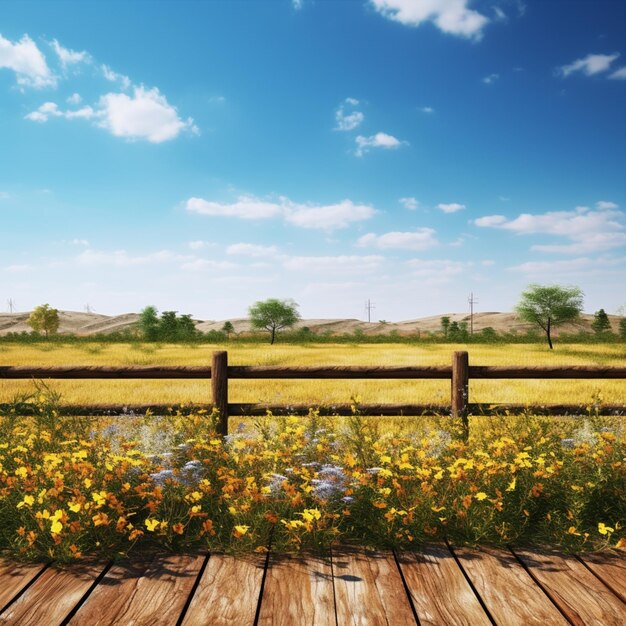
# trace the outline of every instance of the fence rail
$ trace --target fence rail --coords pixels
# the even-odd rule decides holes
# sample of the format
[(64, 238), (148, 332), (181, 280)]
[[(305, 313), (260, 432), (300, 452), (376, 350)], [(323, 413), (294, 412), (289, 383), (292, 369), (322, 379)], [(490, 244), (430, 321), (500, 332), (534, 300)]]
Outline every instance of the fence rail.
[[(185, 412), (202, 408), (206, 410), (217, 409), (219, 413), (218, 431), (227, 435), (229, 416), (249, 416), (265, 414), (268, 410), (274, 413), (307, 413), (310, 408), (319, 408), (321, 413), (332, 415), (350, 415), (353, 407), (347, 404), (316, 407), (312, 405), (273, 405), (253, 403), (228, 403), (228, 380), (233, 379), (352, 379), (391, 380), (446, 379), (451, 381), (451, 405), (427, 404), (375, 404), (359, 405), (359, 410), (363, 415), (412, 416), (450, 413), (452, 417), (461, 419), (467, 432), (469, 415), (501, 412), (518, 413), (528, 409), (528, 405), (478, 404), (469, 402), (469, 379), (626, 379), (626, 367), (580, 366), (515, 367), (505, 366), (470, 366), (468, 353), (464, 351), (453, 352), (451, 366), (412, 367), (408, 366), (335, 366), (313, 367), (255, 366), (229, 366), (227, 351), (213, 352), (212, 366), (127, 366), (121, 367), (99, 366), (58, 366), (54, 367), (0, 366), (0, 379), (210, 379), (212, 391), (211, 403), (188, 406), (147, 404), (137, 405), (108, 405), (64, 406), (59, 409), (66, 414), (115, 415), (144, 413), (148, 410), (157, 413), (178, 410)], [(542, 413), (570, 415), (579, 413), (586, 408), (579, 405), (549, 405), (532, 408)], [(602, 414), (623, 414), (626, 410), (626, 392), (624, 405), (606, 405), (596, 408)], [(28, 406), (16, 406), (16, 411), (28, 411)], [(6, 409), (9, 405), (0, 405), (0, 409)]]

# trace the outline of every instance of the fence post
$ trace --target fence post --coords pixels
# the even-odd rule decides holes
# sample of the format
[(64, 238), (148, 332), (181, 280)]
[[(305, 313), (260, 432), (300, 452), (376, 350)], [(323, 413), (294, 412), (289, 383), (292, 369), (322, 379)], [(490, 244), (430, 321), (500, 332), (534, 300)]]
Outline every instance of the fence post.
[(452, 366), (451, 389), (451, 410), (453, 418), (461, 418), (463, 427), (463, 433), (466, 441), (469, 436), (468, 408), (469, 392), (469, 360), (467, 351), (456, 351), (453, 353)]
[(213, 405), (219, 412), (219, 418), (217, 426), (217, 430), (220, 435), (228, 435), (228, 360), (226, 351), (213, 351), (211, 374), (212, 394), (212, 401)]

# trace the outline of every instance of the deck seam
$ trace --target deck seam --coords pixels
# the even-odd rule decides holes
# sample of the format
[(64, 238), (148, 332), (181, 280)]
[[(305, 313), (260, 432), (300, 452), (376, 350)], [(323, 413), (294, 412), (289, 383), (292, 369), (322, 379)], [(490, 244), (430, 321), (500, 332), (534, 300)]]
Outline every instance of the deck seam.
[(52, 564), (54, 562), (50, 561), (51, 562), (46, 563), (38, 573), (10, 600), (0, 609), (0, 616), (25, 593)]
[(270, 560), (272, 540), (273, 532), (273, 527), (269, 538), (266, 557), (265, 561), (263, 574), (260, 587), (255, 616), (253, 626), (258, 626), (260, 618), (264, 589)]
[(556, 608), (563, 616), (566, 621), (573, 626), (577, 626), (561, 608), (559, 604), (552, 595), (532, 572), (530, 567), (527, 566), (521, 558), (515, 551), (512, 546), (506, 546), (512, 554), (535, 583), (544, 593)]
[(60, 624), (60, 626), (67, 626), (67, 625), (80, 609), (94, 590), (100, 583), (114, 564), (112, 560), (105, 565), (103, 569), (80, 599)]
[(332, 546), (332, 543), (329, 547), (330, 562), (331, 574), (331, 581), (333, 593), (333, 604), (335, 620), (335, 625), (340, 626), (338, 622), (337, 607), (337, 602), (335, 586), (334, 565)]
[(626, 604), (626, 599), (623, 598), (621, 594), (617, 591), (607, 582), (592, 568), (578, 555), (574, 555), (577, 560), (598, 580), (616, 597), (623, 603)]
[(399, 561), (398, 555), (395, 549), (393, 549), (392, 552), (397, 567), (406, 593), (416, 622), (417, 626), (421, 626), (421, 622), (418, 614), (414, 604), (410, 589), (403, 573), (402, 568)]
[(200, 583), (200, 582), (208, 564), (211, 555), (208, 551), (201, 566), (197, 576), (187, 598), (180, 615), (176, 622), (176, 626), (181, 626), (183, 622), (187, 612)]
[(457, 565), (471, 589), (485, 613), (487, 617), (494, 626), (498, 626), (497, 622), (496, 622), (483, 599), (465, 569), (462, 565), (457, 555), (446, 537), (445, 544), (452, 555)]

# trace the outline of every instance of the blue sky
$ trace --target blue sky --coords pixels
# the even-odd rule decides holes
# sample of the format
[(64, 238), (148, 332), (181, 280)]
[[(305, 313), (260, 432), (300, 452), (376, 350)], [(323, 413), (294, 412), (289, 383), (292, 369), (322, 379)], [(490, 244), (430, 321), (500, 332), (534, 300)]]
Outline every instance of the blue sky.
[(476, 294), (478, 311), (510, 311), (527, 283), (575, 284), (585, 291), (585, 311), (617, 312), (626, 302), (626, 8), (622, 1), (438, 0), (306, 0), (77, 2), (3, 0), (0, 7), (0, 309), (11, 298), (19, 311), (47, 302), (58, 308), (113, 314), (136, 311), (149, 304), (206, 319), (242, 318), (253, 301), (271, 297), (294, 298), (305, 318), (364, 317), (364, 301), (374, 301), (373, 319), (400, 320), (467, 310), (469, 292)]

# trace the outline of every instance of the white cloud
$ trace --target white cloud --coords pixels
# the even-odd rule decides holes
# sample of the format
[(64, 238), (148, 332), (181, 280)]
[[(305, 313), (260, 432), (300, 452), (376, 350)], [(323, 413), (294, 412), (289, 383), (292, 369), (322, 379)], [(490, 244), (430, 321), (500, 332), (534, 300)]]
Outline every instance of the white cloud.
[(433, 260), (413, 259), (405, 263), (411, 270), (413, 276), (418, 277), (431, 283), (440, 283), (447, 282), (453, 277), (463, 273), (473, 264), (470, 262), (461, 262), (444, 259), (442, 260)]
[(357, 136), (355, 140), (357, 147), (354, 155), (361, 157), (372, 148), (395, 149), (399, 148), (402, 144), (408, 144), (408, 142), (402, 141), (391, 135), (381, 132), (379, 132), (374, 135), (367, 137), (361, 135)]
[(352, 223), (367, 220), (375, 214), (375, 210), (367, 205), (356, 204), (346, 199), (336, 204), (320, 206), (311, 206), (292, 203), (287, 207), (286, 221), (299, 227), (326, 230), (333, 230), (347, 227)]
[(304, 2), (304, 0), (292, 0), (292, 5), (295, 10), (299, 10), (303, 8)]
[(59, 59), (63, 68), (67, 69), (68, 66), (77, 64), (83, 62), (89, 62), (90, 58), (88, 53), (85, 51), (77, 52), (73, 50), (65, 48), (60, 45), (58, 41), (55, 38), (50, 44), (59, 58)]
[(435, 112), (435, 109), (429, 106), (423, 106), (425, 107), (421, 107), (419, 110), (424, 113), (430, 114)]
[(353, 110), (348, 112), (345, 109), (349, 107), (354, 107), (358, 105), (359, 101), (353, 98), (346, 98), (344, 102), (340, 104), (335, 113), (336, 126), (335, 126), (334, 130), (343, 131), (350, 131), (358, 127), (364, 120), (364, 115), (362, 112)]
[(66, 99), (66, 102), (69, 104), (76, 105), (81, 103), (82, 102), (82, 98), (79, 93), (75, 93)]
[(226, 249), (226, 253), (230, 255), (235, 255), (246, 256), (255, 258), (264, 257), (274, 257), (278, 254), (278, 250), (276, 246), (269, 246), (245, 243), (230, 244)]
[[(572, 211), (555, 211), (537, 215), (531, 214), (521, 214), (517, 218), (510, 220), (501, 215), (487, 216), (474, 220), (474, 224), (480, 227), (491, 227), (510, 231), (522, 235), (541, 234), (567, 238), (571, 242), (566, 244), (533, 245), (531, 249), (535, 251), (555, 253), (585, 253), (604, 250), (626, 245), (626, 229), (623, 223), (624, 213), (608, 207), (596, 210), (592, 210), (586, 207), (578, 207)], [(611, 204), (601, 200), (598, 204)]]
[(579, 71), (588, 76), (594, 75), (608, 70), (613, 61), (620, 57), (619, 53), (615, 53), (610, 55), (600, 54), (590, 54), (567, 65), (562, 66), (557, 70), (564, 78), (575, 72)]
[(379, 270), (385, 260), (384, 256), (374, 255), (363, 256), (353, 255), (341, 255), (339, 256), (298, 256), (290, 257), (283, 262), (283, 265), (286, 269), (296, 271), (309, 271), (314, 272), (316, 276), (326, 272), (337, 273), (348, 273), (353, 274), (373, 272)]
[(608, 76), (611, 79), (626, 80), (626, 66), (620, 68)]
[(13, 43), (0, 35), (0, 68), (6, 68), (15, 72), (17, 84), (23, 87), (43, 88), (56, 86), (56, 78), (51, 72), (47, 65), (45, 57), (28, 35), (24, 35), (20, 41)]
[(499, 79), (499, 74), (495, 73), (485, 76), (482, 80), (483, 83), (488, 85), (492, 84)]
[(217, 261), (205, 259), (197, 259), (184, 262), (180, 265), (181, 270), (196, 272), (200, 271), (219, 270), (230, 270), (237, 267), (237, 265), (231, 262), (223, 261)]
[(619, 205), (611, 201), (605, 201), (601, 200), (596, 202), (596, 208), (600, 210), (607, 210), (618, 209)]
[(412, 197), (402, 197), (404, 198), (399, 198), (399, 202), (408, 210), (416, 210), (419, 206), (419, 202), (416, 198)]
[(209, 247), (215, 247), (215, 244), (213, 243), (200, 240), (196, 240), (188, 243), (188, 247), (193, 250), (197, 250)]
[(107, 65), (101, 65), (101, 70), (105, 79), (111, 82), (120, 82), (122, 89), (126, 90), (131, 86), (131, 82), (128, 76), (118, 73), (114, 71)]
[(193, 197), (187, 200), (186, 209), (191, 212), (218, 217), (232, 217), (250, 220), (281, 217), (287, 222), (299, 227), (327, 230), (331, 230), (348, 227), (351, 223), (368, 219), (374, 215), (375, 211), (372, 207), (353, 203), (351, 200), (344, 200), (336, 204), (326, 205), (316, 205), (296, 203), (285, 197), (281, 197), (276, 201), (261, 200), (253, 196), (240, 196), (236, 202), (226, 203), (215, 202)]
[(456, 203), (451, 203), (447, 204), (441, 203), (436, 206), (445, 213), (453, 213), (457, 212), (466, 208), (466, 206), (462, 204)]
[(626, 264), (626, 257), (601, 257), (597, 259), (593, 259), (588, 257), (581, 257), (573, 259), (553, 261), (528, 262), (507, 268), (512, 271), (518, 272), (531, 275), (539, 275), (543, 276), (557, 274), (572, 274), (579, 275), (582, 273), (587, 273), (600, 271), (603, 273), (610, 269)]
[(377, 11), (389, 19), (399, 22), (405, 25), (417, 27), (424, 22), (431, 21), (444, 33), (460, 36), (477, 40), (481, 38), (483, 29), (490, 21), (487, 17), (476, 11), (468, 8), (469, 0), (370, 0)]
[(72, 245), (80, 246), (85, 247), (89, 247), (90, 244), (88, 240), (75, 238), (76, 239), (71, 240)]
[(89, 119), (97, 116), (97, 114), (89, 105), (76, 110), (69, 110), (63, 111), (59, 109), (57, 104), (53, 102), (46, 102), (36, 110), (26, 115), (25, 118), (29, 120), (42, 123), (47, 122), (50, 117), (61, 117), (67, 119), (73, 119), (78, 118)]
[(430, 228), (419, 228), (414, 231), (406, 232), (390, 232), (380, 235), (369, 233), (359, 238), (356, 245), (360, 247), (375, 247), (381, 249), (405, 249), (419, 251), (433, 248), (439, 244), (435, 236), (436, 231)]
[(144, 139), (153, 143), (158, 143), (176, 138), (184, 130), (199, 132), (190, 117), (185, 122), (179, 117), (176, 108), (170, 105), (157, 88), (149, 89), (142, 87), (135, 87), (132, 97), (122, 93), (109, 93), (101, 97), (99, 102), (102, 118), (99, 124), (114, 135), (131, 139)]

